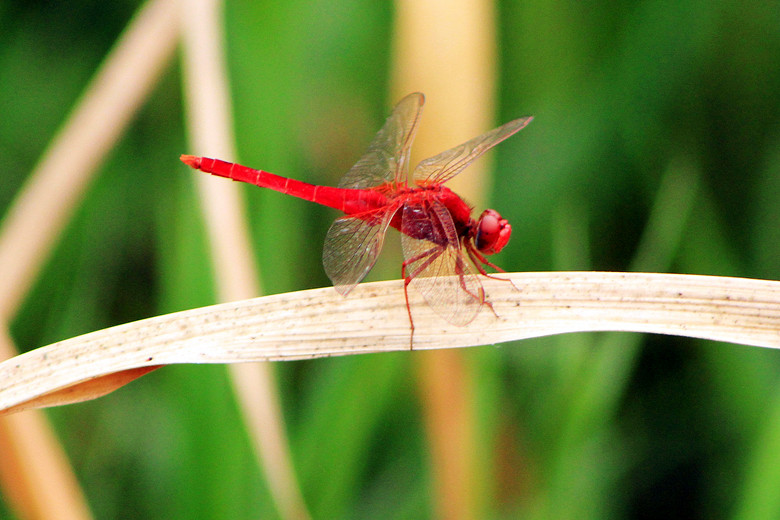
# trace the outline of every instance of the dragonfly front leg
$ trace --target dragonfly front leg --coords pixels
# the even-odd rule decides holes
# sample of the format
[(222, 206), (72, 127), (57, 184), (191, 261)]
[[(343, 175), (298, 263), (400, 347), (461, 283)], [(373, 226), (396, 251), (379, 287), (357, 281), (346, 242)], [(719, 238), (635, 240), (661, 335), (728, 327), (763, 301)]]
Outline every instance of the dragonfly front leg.
[(503, 273), (507, 271), (494, 264), (490, 261), (470, 244), (466, 244), (465, 248), (470, 258), (475, 266), (482, 275), (496, 279), (505, 280), (499, 277), (492, 276), (484, 269), (483, 264)]
[[(481, 274), (489, 278), (506, 282), (509, 282), (515, 290), (520, 290), (511, 279), (498, 277), (487, 273), (482, 265), (483, 264), (487, 265), (504, 274), (506, 271), (487, 260), (480, 252), (472, 247), (465, 247), (472, 262)], [(490, 309), (497, 318), (499, 318), (499, 316), (494, 309), (491, 302), (490, 302), (483, 296), (483, 301)]]

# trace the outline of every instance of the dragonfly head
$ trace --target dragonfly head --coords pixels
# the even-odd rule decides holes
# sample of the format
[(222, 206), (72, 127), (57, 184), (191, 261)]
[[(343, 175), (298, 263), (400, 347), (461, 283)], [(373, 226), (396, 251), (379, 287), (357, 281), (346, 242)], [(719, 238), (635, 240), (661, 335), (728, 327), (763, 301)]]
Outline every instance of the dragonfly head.
[(488, 255), (498, 253), (509, 241), (511, 234), (511, 226), (506, 219), (502, 218), (499, 213), (491, 209), (486, 209), (480, 216), (476, 226), (476, 233), (474, 241), (476, 249), (482, 253)]

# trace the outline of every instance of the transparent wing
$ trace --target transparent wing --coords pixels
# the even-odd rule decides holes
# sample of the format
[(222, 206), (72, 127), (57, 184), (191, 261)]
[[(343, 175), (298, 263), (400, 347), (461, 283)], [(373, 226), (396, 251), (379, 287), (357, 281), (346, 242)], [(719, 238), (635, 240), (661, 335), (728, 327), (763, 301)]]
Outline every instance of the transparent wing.
[(373, 266), (381, 250), (388, 225), (395, 211), (382, 210), (374, 212), (338, 218), (331, 226), (325, 240), (323, 250), (323, 265), (326, 272), (338, 292), (345, 296), (363, 279)]
[(402, 217), (402, 248), (405, 260), (406, 275), (410, 279), (410, 285), (420, 292), (429, 306), (438, 314), (452, 324), (462, 326), (472, 321), (485, 300), (483, 288), (478, 276), (463, 253), (452, 219), (447, 209), (436, 200), (404, 205)]
[(424, 101), (424, 96), (420, 93), (414, 93), (406, 96), (397, 104), (383, 126), (370, 144), (366, 152), (341, 180), (339, 187), (363, 189), (378, 186), (384, 183), (393, 181), (405, 184), (407, 180), (409, 155)]
[(417, 185), (424, 186), (434, 184), (442, 184), (459, 173), (475, 160), (499, 143), (521, 130), (531, 121), (533, 117), (523, 117), (509, 122), (482, 135), (430, 158), (424, 160), (418, 164), (414, 171), (414, 180)]

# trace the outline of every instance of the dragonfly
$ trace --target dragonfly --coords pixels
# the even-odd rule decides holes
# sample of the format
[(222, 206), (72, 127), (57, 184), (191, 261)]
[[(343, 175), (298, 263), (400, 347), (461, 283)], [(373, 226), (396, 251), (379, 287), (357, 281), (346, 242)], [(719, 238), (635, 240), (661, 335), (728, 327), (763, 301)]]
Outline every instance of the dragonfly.
[(184, 155), (179, 159), (191, 167), (214, 175), (252, 184), (336, 209), (344, 214), (331, 225), (324, 242), (323, 253), (324, 270), (339, 293), (346, 296), (372, 269), (380, 253), (388, 227), (400, 230), (403, 256), (401, 275), (404, 280), (404, 295), (411, 329), (410, 348), (413, 348), (414, 326), (408, 289), (411, 285), (438, 315), (455, 326), (464, 326), (472, 321), (483, 306), (487, 306), (495, 313), (485, 294), (479, 275), (490, 277), (485, 267), (501, 272), (505, 272), (485, 258), (502, 250), (511, 237), (511, 225), (495, 210), (487, 209), (476, 219), (472, 218), (473, 207), (444, 184), (493, 147), (524, 128), (533, 118), (529, 116), (516, 119), (455, 147), (420, 162), (413, 171), (413, 185), (408, 182), (409, 158), (425, 99), (421, 92), (406, 95), (395, 107), (360, 159), (344, 176), (337, 187), (315, 185), (213, 158)]

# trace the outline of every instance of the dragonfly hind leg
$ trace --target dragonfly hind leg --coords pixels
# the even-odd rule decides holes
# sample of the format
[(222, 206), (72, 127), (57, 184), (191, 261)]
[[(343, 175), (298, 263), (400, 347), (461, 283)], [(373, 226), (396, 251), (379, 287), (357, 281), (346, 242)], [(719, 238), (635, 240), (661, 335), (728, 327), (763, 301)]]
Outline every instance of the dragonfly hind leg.
[[(433, 247), (424, 252), (417, 255), (403, 262), (401, 275), (404, 280), (404, 293), (408, 316), (410, 323), (410, 346), (409, 350), (413, 351), (413, 345), (414, 331), (415, 329), (408, 296), (408, 287), (414, 277), (429, 265), (438, 255), (433, 256), (438, 247)], [(407, 266), (412, 263), (421, 260), (427, 256), (431, 256), (431, 258), (424, 263), (412, 273), (407, 275)]]

